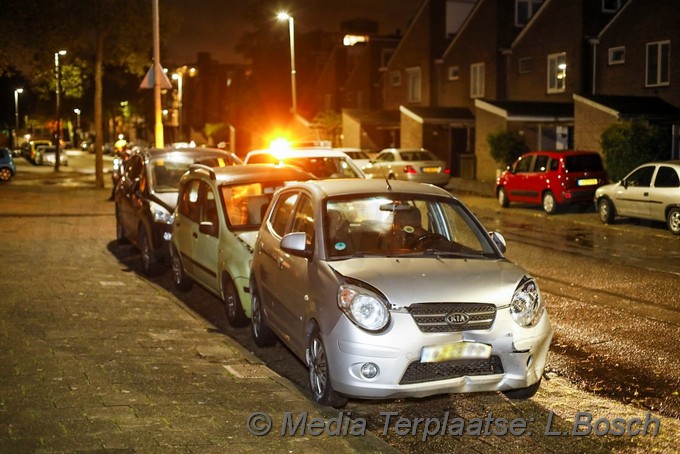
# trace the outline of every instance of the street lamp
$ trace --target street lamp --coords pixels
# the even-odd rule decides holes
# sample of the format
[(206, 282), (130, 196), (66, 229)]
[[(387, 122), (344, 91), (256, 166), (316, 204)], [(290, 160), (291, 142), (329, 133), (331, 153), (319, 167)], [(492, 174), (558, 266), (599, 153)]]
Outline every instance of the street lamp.
[(183, 102), (183, 72), (179, 73), (173, 73), (172, 78), (178, 82), (178, 116), (179, 138), (180, 143), (183, 139), (183, 112), (182, 108)]
[(61, 123), (60, 119), (61, 111), (60, 101), (61, 91), (61, 71), (59, 59), (60, 56), (66, 55), (67, 51), (63, 50), (54, 53), (55, 61), (56, 85), (56, 115), (57, 119), (56, 123), (55, 166), (55, 171), (59, 172), (60, 164), (60, 150), (61, 128)]
[(14, 149), (18, 148), (18, 139), (19, 121), (19, 94), (23, 93), (23, 88), (19, 88), (14, 90), (15, 108), (15, 119), (14, 144)]
[(81, 110), (77, 108), (73, 110), (77, 117), (76, 118), (76, 139), (78, 140), (74, 140), (74, 147), (76, 145), (75, 144), (79, 144), (80, 134), (80, 118)]
[(296, 93), (296, 80), (295, 57), (294, 30), (294, 18), (285, 12), (280, 12), (277, 14), (277, 18), (281, 21), (287, 20), (289, 24), (290, 53), (291, 61), (291, 73), (292, 113), (295, 114), (297, 110)]

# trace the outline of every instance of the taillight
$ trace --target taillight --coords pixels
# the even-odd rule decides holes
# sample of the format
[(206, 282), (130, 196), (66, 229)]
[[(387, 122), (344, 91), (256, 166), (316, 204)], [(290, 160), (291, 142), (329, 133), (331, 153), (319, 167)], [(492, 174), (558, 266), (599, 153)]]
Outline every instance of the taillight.
[(451, 172), (449, 168), (445, 168), (444, 171), (445, 174), (450, 174), (450, 172)]
[(410, 165), (406, 165), (403, 170), (404, 173), (412, 174), (416, 174), (417, 173), (416, 169), (412, 166)]

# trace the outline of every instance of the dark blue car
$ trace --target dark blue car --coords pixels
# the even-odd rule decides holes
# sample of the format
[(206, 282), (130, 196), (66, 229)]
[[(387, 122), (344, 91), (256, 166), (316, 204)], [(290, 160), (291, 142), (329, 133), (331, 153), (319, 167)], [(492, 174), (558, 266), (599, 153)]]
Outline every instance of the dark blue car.
[(0, 181), (8, 181), (14, 176), (16, 172), (16, 168), (13, 159), (12, 154), (9, 149), (4, 148), (0, 148)]

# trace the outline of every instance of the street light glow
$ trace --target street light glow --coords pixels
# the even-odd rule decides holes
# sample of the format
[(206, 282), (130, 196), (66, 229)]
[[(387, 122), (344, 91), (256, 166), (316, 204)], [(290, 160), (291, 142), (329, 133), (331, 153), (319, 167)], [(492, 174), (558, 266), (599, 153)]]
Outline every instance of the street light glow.
[(65, 50), (60, 50), (54, 53), (55, 60), (56, 92), (56, 119), (55, 162), (54, 169), (57, 173), (60, 169), (60, 151), (61, 129), (61, 118), (60, 120), (61, 113), (60, 109), (61, 85), (61, 71), (59, 57), (66, 55), (67, 51)]
[(276, 17), (281, 21), (287, 20), (289, 24), (290, 55), (291, 64), (291, 85), (292, 105), (291, 112), (295, 115), (297, 111), (296, 86), (295, 52), (294, 33), (294, 18), (287, 13), (282, 11), (278, 13)]
[(19, 119), (19, 94), (23, 93), (23, 88), (19, 88), (14, 90), (15, 107), (15, 129), (13, 139), (13, 146), (18, 149), (18, 141)]

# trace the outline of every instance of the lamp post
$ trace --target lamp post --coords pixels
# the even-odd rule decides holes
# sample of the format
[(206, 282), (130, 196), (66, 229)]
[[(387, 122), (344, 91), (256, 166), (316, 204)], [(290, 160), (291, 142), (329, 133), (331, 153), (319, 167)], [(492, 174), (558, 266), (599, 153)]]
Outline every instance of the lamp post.
[(295, 57), (294, 30), (294, 21), (293, 17), (288, 14), (284, 12), (277, 13), (277, 18), (282, 21), (288, 20), (289, 26), (290, 53), (291, 61), (291, 82), (292, 104), (292, 113), (295, 114), (297, 110), (296, 93), (296, 80)]
[(173, 79), (177, 80), (178, 86), (178, 116), (179, 138), (179, 142), (183, 141), (183, 88), (183, 70), (181, 73), (179, 72), (173, 74), (172, 77)]
[(15, 122), (14, 141), (13, 145), (15, 149), (18, 148), (18, 140), (19, 120), (20, 122), (19, 115), (19, 96), (23, 91), (22, 87), (14, 90), (15, 108)]
[(56, 115), (57, 119), (56, 122), (55, 167), (55, 171), (59, 172), (60, 166), (60, 150), (61, 128), (61, 123), (60, 119), (61, 111), (60, 101), (61, 91), (61, 70), (59, 57), (67, 54), (66, 50), (62, 50), (54, 53), (55, 59), (56, 87)]
[(77, 143), (79, 146), (80, 138), (80, 118), (81, 110), (77, 108), (73, 110), (76, 115), (76, 140), (74, 140), (74, 148)]

